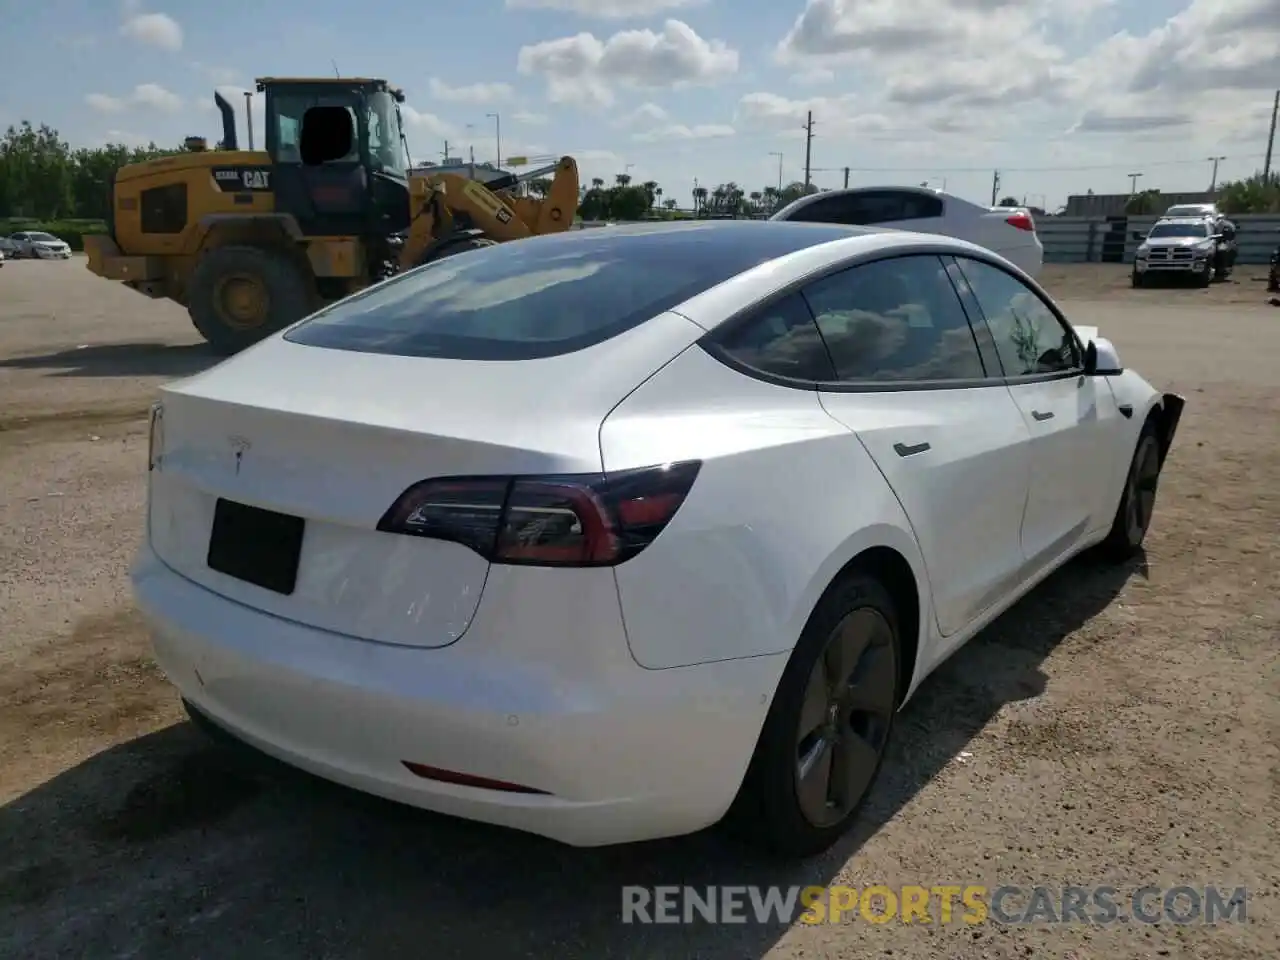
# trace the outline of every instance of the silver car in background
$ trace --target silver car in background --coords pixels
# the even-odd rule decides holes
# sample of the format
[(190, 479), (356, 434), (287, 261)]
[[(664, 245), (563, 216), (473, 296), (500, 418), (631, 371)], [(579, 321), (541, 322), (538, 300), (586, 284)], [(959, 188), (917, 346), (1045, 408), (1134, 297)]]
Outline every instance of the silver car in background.
[(12, 234), (8, 239), (14, 244), (17, 256), (35, 259), (70, 259), (72, 254), (70, 246), (64, 241), (48, 233), (37, 231), (24, 231)]

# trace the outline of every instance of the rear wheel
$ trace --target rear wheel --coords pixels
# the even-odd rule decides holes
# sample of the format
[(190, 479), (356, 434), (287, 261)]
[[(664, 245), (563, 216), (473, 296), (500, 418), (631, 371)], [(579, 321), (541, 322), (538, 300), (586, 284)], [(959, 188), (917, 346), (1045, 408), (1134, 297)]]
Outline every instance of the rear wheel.
[(808, 857), (826, 850), (849, 829), (877, 777), (899, 700), (899, 655), (898, 618), (891, 596), (877, 580), (857, 571), (843, 576), (827, 590), (811, 617), (785, 670), (730, 819), (746, 837), (785, 857)]
[(1159, 439), (1154, 424), (1149, 421), (1139, 437), (1126, 479), (1124, 489), (1109, 534), (1100, 546), (1101, 553), (1109, 560), (1120, 563), (1130, 558), (1141, 548), (1152, 518), (1161, 468)]
[(306, 316), (313, 307), (313, 286), (310, 278), (282, 252), (253, 247), (227, 246), (213, 249), (203, 256), (193, 272), (188, 292), (189, 313), (194, 325), (215, 351), (232, 355)]

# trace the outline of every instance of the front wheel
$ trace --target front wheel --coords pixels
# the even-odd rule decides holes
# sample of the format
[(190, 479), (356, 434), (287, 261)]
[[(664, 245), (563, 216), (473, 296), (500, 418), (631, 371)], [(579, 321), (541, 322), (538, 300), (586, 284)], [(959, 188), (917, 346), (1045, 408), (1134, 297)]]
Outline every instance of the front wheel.
[(1139, 288), (1143, 286), (1144, 280), (1144, 276), (1135, 270), (1131, 272), (1131, 286), (1134, 288)]
[(314, 285), (310, 277), (281, 251), (243, 246), (216, 247), (204, 255), (194, 269), (188, 291), (189, 314), (195, 327), (216, 352), (225, 355), (236, 353), (305, 317), (314, 308)]
[(859, 571), (842, 576), (827, 590), (802, 633), (777, 690), (748, 771), (730, 817), (754, 843), (785, 857), (807, 857), (826, 850), (848, 831), (878, 775), (899, 699), (899, 622), (893, 599), (878, 580)]
[(1159, 439), (1154, 424), (1148, 422), (1141, 433), (1132, 458), (1119, 504), (1109, 534), (1100, 546), (1101, 555), (1114, 562), (1122, 562), (1133, 556), (1141, 548), (1152, 518), (1161, 468)]

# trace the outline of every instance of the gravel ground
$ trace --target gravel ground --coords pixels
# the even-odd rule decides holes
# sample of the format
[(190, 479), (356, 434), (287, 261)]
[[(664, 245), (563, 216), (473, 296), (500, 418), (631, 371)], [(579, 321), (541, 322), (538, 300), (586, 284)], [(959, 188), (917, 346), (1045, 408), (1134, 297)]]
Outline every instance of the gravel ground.
[[(685, 839), (590, 852), (392, 806), (294, 775), (265, 776), (226, 761), (182, 720), (176, 698), (149, 658), (147, 640), (129, 600), (125, 571), (141, 529), (146, 406), (156, 384), (212, 363), (181, 311), (89, 276), (78, 261), (6, 265), (0, 280), (0, 738), (0, 956), (194, 958), (580, 957), (895, 958), (1275, 958), (1280, 952), (1275, 888), (1280, 880), (1280, 767), (1278, 531), (1280, 310), (1266, 305), (1258, 267), (1210, 289), (1130, 290), (1124, 267), (1047, 267), (1044, 279), (1080, 323), (1099, 324), (1146, 377), (1189, 398), (1144, 560), (1119, 573), (1072, 563), (966, 647), (925, 684), (904, 714), (884, 776), (855, 835), (821, 860), (788, 870), (752, 861), (716, 831)], [(828, 884), (1085, 884), (1249, 887), (1246, 924), (978, 925), (907, 924), (622, 926), (620, 887), (629, 884)]]

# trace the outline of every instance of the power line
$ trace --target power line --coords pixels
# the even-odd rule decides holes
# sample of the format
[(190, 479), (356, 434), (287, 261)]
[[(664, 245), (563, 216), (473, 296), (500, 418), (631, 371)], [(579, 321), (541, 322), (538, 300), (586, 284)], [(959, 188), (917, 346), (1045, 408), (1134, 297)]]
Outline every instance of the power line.
[[(1031, 167), (999, 167), (1001, 173), (1023, 173), (1105, 171), (1124, 169), (1132, 164), (1126, 163), (1110, 163)], [(932, 165), (919, 167), (867, 167), (849, 166), (853, 173), (896, 173), (900, 172), (967, 173), (984, 173), (991, 170), (991, 166), (959, 167), (942, 167)], [(1146, 162), (1142, 164), (1145, 168), (1196, 165), (1205, 163), (1204, 158), (1167, 160)], [(1263, 159), (1261, 153), (1222, 158), (1240, 161)], [(843, 172), (843, 167), (833, 168), (813, 168), (813, 172)]]

